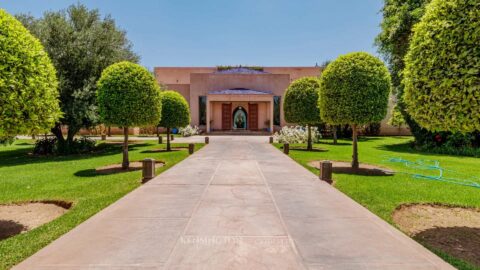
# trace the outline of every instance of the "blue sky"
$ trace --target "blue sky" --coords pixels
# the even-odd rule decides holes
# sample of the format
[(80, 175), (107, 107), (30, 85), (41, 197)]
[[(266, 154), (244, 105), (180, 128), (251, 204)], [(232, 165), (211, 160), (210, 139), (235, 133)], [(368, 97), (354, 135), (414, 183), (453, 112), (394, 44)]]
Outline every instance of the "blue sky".
[(98, 8), (102, 14), (111, 14), (121, 28), (127, 31), (128, 35), (134, 46), (134, 51), (140, 55), (142, 64), (150, 68), (157, 66), (205, 66), (228, 65), (293, 66), (310, 66), (352, 51), (365, 51), (377, 54), (373, 42), (380, 29), (382, 0), (236, 0), (155, 0), (83, 0), (3, 0), (0, 6), (12, 14), (21, 13), (30, 13), (36, 17), (41, 16), (44, 11), (64, 9), (70, 4), (80, 2), (91, 8)]

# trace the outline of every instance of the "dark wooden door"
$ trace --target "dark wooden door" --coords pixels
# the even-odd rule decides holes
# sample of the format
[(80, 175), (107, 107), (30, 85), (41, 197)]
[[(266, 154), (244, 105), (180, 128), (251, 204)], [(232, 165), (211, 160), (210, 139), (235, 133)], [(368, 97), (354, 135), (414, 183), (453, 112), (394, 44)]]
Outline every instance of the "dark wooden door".
[(232, 104), (222, 104), (222, 130), (231, 130), (232, 128)]
[(258, 130), (258, 104), (249, 104), (248, 107), (248, 129), (251, 130)]

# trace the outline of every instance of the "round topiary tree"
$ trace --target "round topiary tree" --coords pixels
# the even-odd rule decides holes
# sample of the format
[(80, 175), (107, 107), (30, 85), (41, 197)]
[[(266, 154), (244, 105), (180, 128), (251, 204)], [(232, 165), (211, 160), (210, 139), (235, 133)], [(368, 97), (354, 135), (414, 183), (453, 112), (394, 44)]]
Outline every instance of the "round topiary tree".
[(183, 96), (177, 92), (173, 91), (163, 91), (161, 95), (162, 111), (162, 118), (159, 124), (159, 126), (166, 128), (167, 132), (167, 151), (171, 151), (170, 138), (170, 129), (176, 127), (184, 127), (190, 123), (190, 111), (189, 106), (187, 102)]
[(288, 122), (308, 126), (308, 135), (307, 150), (312, 150), (311, 126), (321, 124), (320, 112), (318, 106), (320, 84), (318, 78), (308, 77), (298, 79), (291, 83), (287, 89), (284, 100), (284, 106), (283, 104), (285, 119)]
[(357, 126), (375, 122), (379, 122), (386, 116), (391, 83), (390, 75), (386, 67), (382, 61), (368, 53), (358, 52), (341, 56), (336, 60), (328, 65), (321, 76), (319, 106), (322, 119), (330, 124), (347, 124), (351, 125), (353, 133), (352, 137), (353, 141), (353, 145), (352, 168), (358, 169)]
[(48, 56), (40, 42), (28, 32), (22, 24), (4, 10), (0, 9), (0, 125), (0, 141), (8, 141), (18, 134), (33, 134), (48, 131), (55, 123), (61, 115), (58, 98), (59, 94), (57, 88), (58, 84), (54, 68)]
[(466, 133), (480, 130), (480, 18), (480, 1), (458, 0), (433, 0), (427, 7), (426, 12), (419, 23), (414, 28), (414, 33), (405, 59), (406, 65), (404, 72), (405, 93), (404, 98), (408, 113), (424, 128), (431, 131), (446, 131)]
[(102, 121), (107, 125), (115, 125), (123, 127), (124, 135), (123, 156), (122, 169), (129, 169), (128, 148), (128, 128), (134, 126), (143, 126), (155, 124), (161, 119), (161, 105), (160, 89), (151, 73), (145, 68), (137, 64), (123, 61), (112, 65), (104, 70), (97, 84), (99, 112)]

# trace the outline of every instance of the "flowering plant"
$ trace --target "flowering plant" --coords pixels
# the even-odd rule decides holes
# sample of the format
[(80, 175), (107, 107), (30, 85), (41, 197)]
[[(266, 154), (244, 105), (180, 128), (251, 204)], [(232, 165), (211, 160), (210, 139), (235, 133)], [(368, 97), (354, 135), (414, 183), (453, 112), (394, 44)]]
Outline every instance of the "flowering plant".
[(186, 127), (180, 128), (179, 127), (179, 132), (183, 137), (187, 137), (197, 135), (200, 133), (198, 126), (193, 126), (187, 125)]
[[(287, 143), (291, 144), (298, 143), (306, 143), (308, 139), (308, 131), (306, 127), (300, 126), (293, 126), (291, 127), (285, 126), (279, 131), (274, 134), (274, 140), (280, 143)], [(321, 135), (317, 127), (311, 127), (312, 137), (312, 142), (318, 142), (321, 137)]]

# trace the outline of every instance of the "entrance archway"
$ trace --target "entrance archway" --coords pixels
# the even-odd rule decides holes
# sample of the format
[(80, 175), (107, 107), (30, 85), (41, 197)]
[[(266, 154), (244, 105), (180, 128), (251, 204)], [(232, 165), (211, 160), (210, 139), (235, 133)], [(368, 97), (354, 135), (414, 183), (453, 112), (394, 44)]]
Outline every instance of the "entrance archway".
[(239, 106), (233, 112), (233, 116), (232, 114), (233, 120), (233, 129), (246, 129), (247, 127), (247, 113), (243, 107)]

